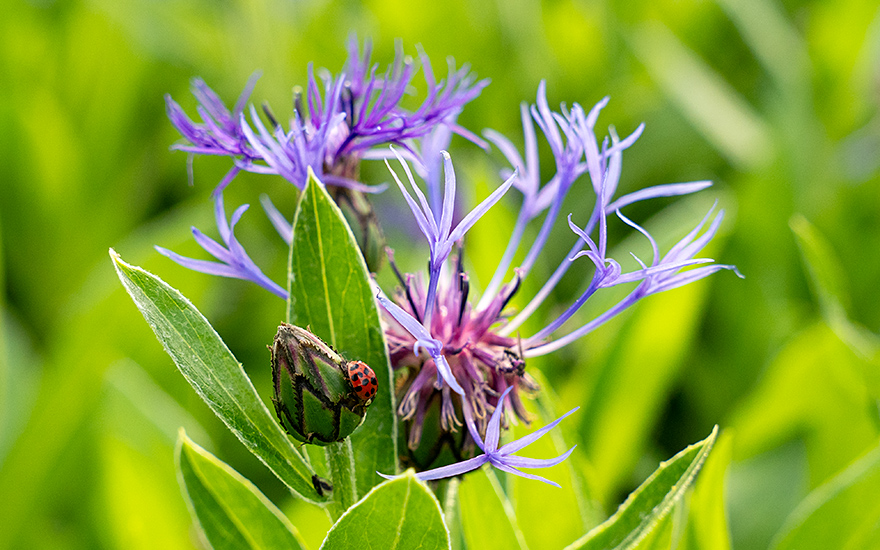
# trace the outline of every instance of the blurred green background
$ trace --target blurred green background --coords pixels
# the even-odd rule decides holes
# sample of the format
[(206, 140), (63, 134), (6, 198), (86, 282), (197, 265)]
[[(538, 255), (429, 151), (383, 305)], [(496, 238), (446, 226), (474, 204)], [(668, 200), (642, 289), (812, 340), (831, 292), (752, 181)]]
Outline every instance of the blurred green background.
[[(5, 1), (0, 19), (0, 327), (0, 548), (192, 548), (197, 541), (174, 475), (172, 456), (178, 426), (252, 480), (290, 515), (315, 549), (329, 525), (324, 515), (291, 501), (278, 481), (231, 436), (183, 380), (115, 278), (107, 253), (109, 246), (182, 290), (209, 318), (266, 396), (268, 385), (268, 343), (284, 313), (281, 301), (253, 285), (190, 273), (156, 254), (153, 243), (203, 258), (189, 236), (190, 224), (214, 234), (209, 192), (229, 166), (227, 159), (195, 159), (195, 184), (187, 186), (187, 155), (167, 150), (178, 136), (165, 117), (163, 95), (169, 93), (194, 114), (188, 80), (199, 75), (231, 104), (255, 69), (264, 72), (252, 99), (269, 101), (280, 116), (289, 117), (291, 87), (305, 81), (307, 62), (339, 71), (350, 31), (374, 40), (374, 62), (389, 63), (398, 37), (410, 55), (421, 43), (439, 74), (450, 55), (493, 82), (459, 119), (471, 130), (493, 127), (521, 143), (518, 103), (533, 100), (539, 81), (546, 78), (550, 105), (578, 102), (588, 108), (607, 94), (612, 98), (596, 129), (612, 124), (624, 135), (644, 120), (647, 132), (624, 156), (622, 193), (660, 183), (712, 179), (717, 185), (693, 198), (639, 205), (627, 213), (674, 243), (717, 198), (729, 216), (707, 255), (740, 267), (744, 281), (724, 272), (690, 287), (654, 297), (580, 342), (529, 367), (542, 370), (565, 407), (584, 406), (569, 431), (579, 443), (592, 494), (607, 514), (663, 460), (720, 425), (727, 436), (726, 511), (734, 549), (767, 548), (828, 495), (839, 496), (818, 532), (838, 533), (832, 540), (861, 548), (879, 544), (880, 470), (875, 458), (845, 468), (878, 445), (880, 292), (880, 13), (875, 0), (807, 1), (746, 0), (446, 2), (429, 8), (413, 2), (138, 0)], [(297, 195), (277, 178), (244, 175), (229, 189), (226, 205), (252, 204), (237, 233), (259, 265), (282, 281), (286, 256), (256, 202), (267, 191), (290, 214)], [(452, 144), (461, 184), (474, 197), (497, 185), (500, 155), (485, 157), (461, 139)], [(498, 257), (515, 212), (496, 210), (469, 237), (470, 258)], [(546, 257), (520, 295), (528, 297), (569, 247), (567, 236)], [(556, 290), (556, 303), (569, 303), (583, 281), (573, 276)], [(411, 271), (424, 265), (424, 249), (400, 260)], [(622, 242), (616, 257), (645, 250), (643, 241)], [(477, 279), (488, 281), (494, 263), (473, 265)], [(370, 184), (388, 178), (374, 165), (363, 172)], [(583, 195), (572, 197), (564, 212), (587, 208)], [(399, 197), (388, 192), (379, 208), (401, 208)], [(388, 229), (390, 244), (404, 248), (405, 234)], [(611, 232), (618, 243), (628, 234), (616, 225)]]

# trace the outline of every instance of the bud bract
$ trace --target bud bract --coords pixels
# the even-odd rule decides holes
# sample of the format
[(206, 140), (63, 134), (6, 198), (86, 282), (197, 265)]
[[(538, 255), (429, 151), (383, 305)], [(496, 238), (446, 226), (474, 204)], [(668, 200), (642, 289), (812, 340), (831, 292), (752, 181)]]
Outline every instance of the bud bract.
[(359, 378), (372, 375), (372, 379), (368, 383), (375, 389), (375, 375), (364, 363), (357, 361), (348, 362), (327, 344), (309, 331), (284, 322), (279, 328), (272, 346), (272, 369), (274, 389), (273, 403), (281, 424), (290, 435), (302, 442), (323, 445), (339, 441), (350, 435), (362, 423), (375, 391), (365, 392), (361, 380), (353, 387), (350, 373), (357, 373)]

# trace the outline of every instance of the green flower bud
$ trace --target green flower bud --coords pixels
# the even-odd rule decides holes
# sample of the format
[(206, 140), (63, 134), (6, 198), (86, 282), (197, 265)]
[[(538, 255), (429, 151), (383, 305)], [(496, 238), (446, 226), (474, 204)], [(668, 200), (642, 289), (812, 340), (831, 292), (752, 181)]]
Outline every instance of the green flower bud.
[(282, 425), (291, 436), (302, 442), (323, 445), (342, 440), (360, 426), (377, 388), (374, 374), (370, 368), (360, 361), (346, 361), (338, 353), (312, 333), (299, 327), (284, 323), (279, 328), (272, 346), (272, 369), (274, 388), (273, 401), (277, 415)]

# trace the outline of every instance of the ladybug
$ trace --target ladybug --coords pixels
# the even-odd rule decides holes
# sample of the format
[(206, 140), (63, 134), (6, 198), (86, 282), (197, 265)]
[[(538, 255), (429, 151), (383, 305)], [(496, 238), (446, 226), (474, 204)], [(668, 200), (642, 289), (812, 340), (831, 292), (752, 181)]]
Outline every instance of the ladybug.
[(375, 373), (368, 365), (361, 361), (350, 361), (347, 365), (347, 376), (349, 382), (360, 400), (366, 402), (371, 400), (376, 394), (378, 389), (378, 385)]

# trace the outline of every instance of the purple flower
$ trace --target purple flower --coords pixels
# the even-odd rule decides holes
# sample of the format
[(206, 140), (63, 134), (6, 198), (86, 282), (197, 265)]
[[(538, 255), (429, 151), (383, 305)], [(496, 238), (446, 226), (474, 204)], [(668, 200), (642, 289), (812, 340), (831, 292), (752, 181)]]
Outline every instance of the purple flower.
[[(487, 412), (498, 406), (498, 396), (509, 389), (511, 410), (523, 421), (529, 420), (520, 402), (522, 393), (533, 393), (538, 387), (525, 370), (525, 359), (554, 351), (585, 335), (645, 297), (695, 281), (723, 269), (735, 268), (695, 257), (716, 233), (723, 215), (718, 212), (706, 231), (701, 231), (709, 217), (661, 258), (654, 239), (618, 210), (640, 200), (691, 193), (708, 187), (708, 182), (659, 185), (614, 199), (621, 171), (623, 151), (634, 144), (643, 131), (643, 125), (622, 140), (614, 132), (599, 145), (593, 129), (606, 98), (587, 113), (577, 104), (561, 114), (550, 112), (541, 85), (536, 108), (522, 109), (527, 163), (504, 137), (488, 131), (486, 136), (500, 148), (516, 173), (521, 170), (526, 181), (509, 179), (452, 230), (455, 184), (450, 159), (444, 155), (446, 186), (442, 206), (432, 205), (414, 182), (405, 161), (400, 159), (416, 197), (411, 196), (395, 173), (395, 179), (429, 244), (427, 283), (423, 276), (402, 275), (390, 261), (401, 286), (391, 299), (379, 293), (379, 301), (385, 311), (386, 333), (393, 368), (408, 371), (397, 413), (409, 423), (409, 448), (419, 448), (423, 422), (432, 403), (439, 401), (441, 429), (455, 433), (459, 414), (470, 415), (480, 431), (487, 428)], [(517, 224), (496, 273), (477, 305), (469, 304), (469, 281), (460, 249), (454, 267), (447, 264), (454, 243), (460, 243), (476, 214), (481, 217), (510, 185), (516, 186), (524, 196)], [(596, 199), (584, 227), (568, 221), (577, 241), (551, 278), (519, 314), (511, 318), (504, 310), (541, 254), (567, 189), (588, 174)], [(518, 329), (537, 309), (577, 258), (589, 258), (592, 270), (583, 293), (558, 316), (531, 336), (519, 336)], [(650, 265), (639, 261), (640, 269), (624, 273), (618, 260), (608, 257), (608, 215), (616, 212), (621, 221), (646, 235), (655, 253)], [(596, 292), (607, 287), (634, 283), (636, 287), (621, 303), (560, 337), (553, 339)], [(549, 182), (540, 185), (533, 118), (551, 144), (557, 170)], [(525, 227), (542, 211), (547, 211), (542, 226), (509, 283), (500, 285), (522, 243)], [(419, 349), (427, 350), (430, 360), (420, 356)]]
[(288, 293), (282, 288), (263, 274), (250, 258), (234, 235), (235, 226), (249, 206), (245, 204), (236, 209), (231, 218), (231, 222), (227, 223), (224, 206), (222, 191), (214, 193), (216, 224), (224, 246), (204, 234), (196, 228), (192, 227), (193, 236), (200, 246), (217, 259), (219, 262), (188, 258), (156, 245), (157, 251), (181, 265), (196, 271), (218, 276), (248, 280), (257, 284), (283, 299), (287, 299)]
[(234, 157), (234, 167), (218, 188), (226, 186), (239, 170), (280, 175), (299, 189), (304, 187), (309, 167), (327, 185), (349, 188), (361, 192), (379, 192), (384, 186), (371, 187), (358, 181), (359, 165), (362, 158), (370, 158), (377, 147), (394, 144), (415, 153), (414, 141), (443, 126), (481, 145), (483, 141), (455, 123), (455, 117), (465, 104), (477, 97), (489, 80), (477, 81), (467, 66), (457, 69), (451, 60), (446, 80), (437, 82), (427, 55), (419, 51), (422, 72), (428, 88), (426, 96), (416, 111), (407, 111), (399, 103), (412, 87), (417, 68), (398, 46), (394, 61), (384, 74), (377, 74), (378, 65), (370, 65), (371, 44), (367, 40), (362, 56), (354, 35), (348, 45), (349, 55), (343, 72), (335, 76), (327, 75), (317, 80), (310, 65), (304, 97), (300, 93), (295, 96), (295, 114), (286, 131), (267, 107), (263, 108), (270, 123), (268, 128), (252, 105), (249, 122), (244, 114), (245, 105), (256, 81), (256, 76), (250, 80), (232, 112), (227, 109), (217, 95), (199, 79), (193, 81), (193, 92), (199, 101), (198, 112), (203, 122), (194, 124), (170, 96), (166, 97), (168, 117), (189, 143), (173, 147), (194, 154), (224, 155)]
[(386, 162), (387, 166), (415, 217), (417, 224), (428, 241), (430, 253), (429, 270), (429, 286), (423, 316), (425, 324), (429, 325), (434, 309), (434, 302), (441, 269), (452, 250), (453, 244), (462, 238), (467, 231), (496, 203), (513, 184), (516, 178), (516, 172), (512, 175), (488, 197), (468, 214), (452, 229), (452, 222), (455, 205), (456, 179), (450, 156), (446, 151), (442, 151), (445, 177), (445, 191), (439, 221), (436, 217), (425, 196), (415, 182), (408, 165), (401, 156), (396, 156), (403, 167), (412, 188), (419, 199), (418, 203), (413, 199), (396, 174)]
[[(481, 437), (473, 419), (473, 413), (465, 406), (465, 420), (471, 437), (484, 454), (453, 464), (417, 473), (416, 477), (423, 481), (428, 481), (457, 476), (479, 468), (487, 463), (502, 471), (522, 477), (540, 481), (558, 487), (560, 485), (543, 477), (523, 472), (519, 468), (547, 468), (558, 464), (567, 459), (576, 446), (571, 447), (568, 451), (553, 459), (536, 459), (518, 456), (513, 454), (536, 441), (556, 426), (565, 418), (580, 408), (576, 407), (544, 427), (522, 438), (506, 444), (499, 448), (501, 421), (505, 401), (512, 388), (508, 388), (502, 394), (485, 430), (485, 442)], [(394, 477), (379, 473), (383, 478), (390, 479)]]
[[(480, 90), (465, 72), (452, 70), (445, 88), (434, 81), (425, 57), (422, 62), (430, 90), (420, 109), (410, 114), (396, 107), (415, 70), (399, 55), (382, 80), (376, 77), (376, 66), (369, 67), (369, 44), (362, 55), (352, 42), (346, 80), (325, 78), (322, 92), (311, 74), (306, 108), (298, 108), (301, 131), (285, 133), (276, 126), (268, 130), (252, 110), (253, 128), (241, 121), (255, 160), (239, 160), (237, 168), (255, 170), (255, 165), (297, 179), (302, 166), (323, 168), (324, 180), (341, 182), (353, 159), (397, 157), (411, 189), (388, 167), (428, 244), (428, 271), (411, 275), (400, 273), (389, 248), (389, 263), (400, 285), (387, 295), (376, 287), (392, 367), (398, 372), (398, 416), (407, 422), (408, 449), (427, 457), (427, 469), (447, 444), (456, 458), (466, 458), (476, 445), (484, 454), (418, 475), (424, 480), (460, 474), (487, 463), (520, 476), (517, 468), (550, 466), (567, 458), (568, 453), (551, 461), (534, 461), (511, 454), (550, 430), (556, 422), (526, 438), (498, 448), (498, 438), (508, 416), (529, 422), (522, 399), (540, 389), (526, 370), (526, 359), (555, 351), (586, 335), (648, 296), (700, 280), (720, 270), (737, 270), (698, 255), (717, 233), (724, 215), (713, 208), (698, 225), (663, 255), (652, 235), (621, 212), (638, 201), (695, 193), (711, 185), (705, 181), (656, 185), (616, 198), (624, 153), (642, 135), (644, 124), (622, 139), (611, 129), (607, 138), (597, 139), (596, 124), (608, 97), (587, 111), (576, 103), (555, 113), (548, 104), (544, 82), (539, 87), (535, 105), (520, 108), (526, 149), (522, 155), (507, 138), (489, 130), (484, 135), (499, 149), (511, 167), (501, 171), (505, 181), (479, 205), (456, 221), (455, 211), (457, 182), (450, 156), (445, 152), (461, 102)], [(507, 246), (488, 286), (474, 304), (463, 254), (465, 233), (513, 186), (522, 194), (521, 207)], [(596, 200), (567, 216), (573, 245), (540, 289), (515, 316), (506, 308), (538, 261), (545, 262), (545, 246), (571, 188), (583, 184)], [(228, 226), (219, 201), (217, 223), (227, 249), (197, 233), (195, 238), (223, 264), (171, 257), (200, 271), (252, 280), (282, 296), (244, 254)], [(584, 290), (570, 305), (531, 335), (520, 335), (522, 328), (573, 266)], [(651, 244), (652, 258), (627, 271), (609, 253), (609, 225), (617, 223), (643, 234)], [(628, 295), (609, 309), (586, 321), (575, 316), (597, 291), (619, 285), (632, 285)], [(556, 161), (554, 174), (545, 181), (539, 176), (537, 124)], [(263, 205), (281, 236), (290, 241), (290, 223), (264, 198)], [(376, 137), (401, 145), (401, 150), (375, 153)], [(417, 185), (406, 159), (412, 160), (427, 183), (427, 194)], [(429, 414), (439, 414), (439, 434), (423, 430)], [(234, 227), (244, 209), (238, 209), (231, 220)], [(423, 433), (432, 433), (431, 440), (422, 442)], [(523, 263), (511, 269), (519, 256)], [(440, 190), (442, 164), (444, 188)]]
[(248, 81), (232, 112), (228, 110), (222, 101), (212, 89), (208, 87), (202, 79), (197, 78), (192, 81), (192, 92), (198, 101), (197, 111), (201, 119), (201, 123), (195, 123), (184, 113), (182, 109), (168, 94), (165, 98), (167, 114), (172, 123), (189, 143), (175, 146), (171, 148), (197, 154), (239, 156), (248, 157), (253, 154), (239, 124), (239, 117), (260, 75), (256, 72)]

